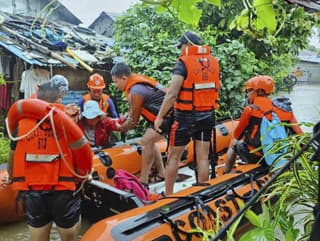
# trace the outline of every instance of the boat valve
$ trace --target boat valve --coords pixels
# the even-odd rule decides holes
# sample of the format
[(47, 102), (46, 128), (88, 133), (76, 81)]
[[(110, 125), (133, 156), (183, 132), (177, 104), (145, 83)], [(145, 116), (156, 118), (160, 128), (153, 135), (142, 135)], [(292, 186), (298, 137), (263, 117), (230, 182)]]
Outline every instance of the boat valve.
[(108, 168), (107, 168), (106, 172), (106, 176), (110, 179), (114, 178), (114, 177), (116, 173), (114, 168), (110, 167)]
[(91, 176), (92, 174), (92, 179), (95, 180), (99, 180), (99, 176), (97, 171), (96, 171), (92, 172)]
[(105, 166), (110, 167), (112, 164), (112, 160), (109, 155), (102, 151), (98, 153), (98, 154), (100, 160)]

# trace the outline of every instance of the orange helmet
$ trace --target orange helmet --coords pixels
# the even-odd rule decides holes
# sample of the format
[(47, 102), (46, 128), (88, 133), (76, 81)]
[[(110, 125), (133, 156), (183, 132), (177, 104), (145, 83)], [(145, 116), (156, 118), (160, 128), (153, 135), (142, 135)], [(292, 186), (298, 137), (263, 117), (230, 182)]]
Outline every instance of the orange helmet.
[(254, 78), (252, 78), (248, 80), (245, 84), (244, 89), (247, 90), (251, 89), (255, 89), (255, 83)]
[(87, 84), (88, 88), (97, 89), (104, 89), (105, 87), (105, 85), (104, 78), (99, 74), (96, 73), (90, 76), (88, 81)]
[(249, 88), (253, 88), (255, 90), (261, 89), (265, 91), (266, 94), (270, 94), (273, 92), (274, 88), (274, 83), (271, 77), (266, 75), (261, 75), (253, 77), (246, 82), (246, 84), (245, 88), (248, 89), (247, 87), (248, 85), (252, 87)]

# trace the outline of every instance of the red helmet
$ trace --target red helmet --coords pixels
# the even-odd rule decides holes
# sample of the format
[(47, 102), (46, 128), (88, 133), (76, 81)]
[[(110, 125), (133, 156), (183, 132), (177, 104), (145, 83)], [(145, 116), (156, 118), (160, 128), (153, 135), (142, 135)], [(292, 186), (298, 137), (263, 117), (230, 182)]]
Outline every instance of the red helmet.
[(253, 88), (255, 90), (261, 89), (265, 91), (266, 94), (270, 94), (273, 92), (274, 88), (274, 83), (271, 77), (266, 75), (261, 75), (253, 77), (246, 82), (246, 84), (245, 88), (248, 89), (247, 86), (252, 86), (249, 88)]
[(99, 74), (96, 73), (90, 76), (88, 81), (87, 84), (88, 88), (97, 89), (104, 89), (105, 87), (105, 85), (104, 78)]

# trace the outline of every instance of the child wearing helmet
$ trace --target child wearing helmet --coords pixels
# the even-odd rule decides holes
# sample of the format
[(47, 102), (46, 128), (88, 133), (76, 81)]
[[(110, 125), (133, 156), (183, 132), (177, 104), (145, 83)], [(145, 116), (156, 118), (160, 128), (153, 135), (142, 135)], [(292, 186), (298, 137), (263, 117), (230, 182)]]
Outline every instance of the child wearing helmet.
[(78, 102), (78, 106), (80, 107), (81, 111), (83, 111), (83, 107), (85, 102), (89, 100), (93, 100), (97, 102), (98, 102), (100, 109), (110, 117), (114, 118), (118, 118), (119, 116), (117, 112), (114, 104), (111, 98), (107, 94), (103, 93), (104, 88), (106, 87), (104, 79), (100, 74), (95, 73), (90, 76), (88, 81), (87, 84), (88, 90), (88, 94), (84, 95), (82, 99)]
[(247, 163), (257, 163), (261, 160), (262, 165), (265, 164), (262, 151), (253, 150), (261, 146), (260, 135), (260, 127), (263, 116), (270, 120), (272, 119), (272, 112), (276, 113), (280, 121), (292, 124), (286, 131), (290, 134), (294, 133), (299, 134), (303, 133), (301, 129), (297, 124), (296, 118), (291, 110), (277, 107), (269, 96), (274, 90), (274, 83), (271, 77), (266, 75), (258, 75), (248, 80), (245, 84), (245, 89), (247, 93), (248, 100), (248, 104), (244, 109), (241, 115), (239, 123), (234, 132), (234, 138), (231, 143), (227, 153), (227, 160), (224, 172), (227, 173), (231, 171), (235, 161), (236, 155), (239, 155), (241, 160)]

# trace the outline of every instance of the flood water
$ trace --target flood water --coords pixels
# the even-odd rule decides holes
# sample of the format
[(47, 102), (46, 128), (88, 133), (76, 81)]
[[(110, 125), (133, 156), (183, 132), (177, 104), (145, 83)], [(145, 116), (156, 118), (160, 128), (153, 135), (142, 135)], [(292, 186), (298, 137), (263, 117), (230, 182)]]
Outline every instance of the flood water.
[[(283, 92), (277, 95), (282, 96), (289, 97), (292, 103), (292, 107), (298, 122), (309, 122), (316, 123), (320, 121), (320, 80), (319, 83), (298, 83), (290, 94)], [(312, 131), (311, 129), (303, 126), (302, 127), (304, 131)]]
[[(290, 94), (283, 92), (276, 94), (279, 96), (289, 97), (291, 101), (294, 112), (298, 122), (310, 122), (315, 123), (320, 121), (320, 82), (316, 84), (314, 83), (298, 83)], [(18, 222), (20, 223), (9, 224), (11, 225), (0, 226), (0, 241), (29, 241), (29, 236), (26, 222)], [(54, 241), (59, 240), (59, 235), (55, 226), (53, 226), (51, 233), (50, 240)], [(82, 229), (81, 234), (85, 232), (90, 225), (85, 221), (83, 221)], [(306, 127), (301, 127), (306, 131), (311, 131), (311, 129)], [(79, 240), (81, 236), (80, 234)]]
[[(31, 239), (30, 238), (27, 225), (25, 221), (24, 221), (16, 223), (2, 226), (0, 226), (0, 241), (28, 241)], [(60, 241), (60, 237), (56, 227), (54, 224), (51, 230), (50, 239), (52, 241)], [(82, 220), (82, 228), (79, 236), (79, 240), (84, 232), (88, 229), (89, 225), (89, 224), (86, 220)]]

